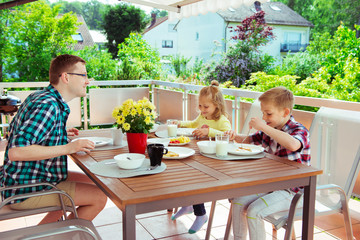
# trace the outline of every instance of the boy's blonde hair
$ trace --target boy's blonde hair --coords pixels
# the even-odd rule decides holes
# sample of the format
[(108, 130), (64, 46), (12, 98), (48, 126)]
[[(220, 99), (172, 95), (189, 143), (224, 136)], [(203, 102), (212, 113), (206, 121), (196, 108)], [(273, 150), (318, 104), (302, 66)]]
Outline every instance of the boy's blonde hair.
[(290, 113), (292, 111), (294, 104), (294, 96), (292, 92), (286, 88), (284, 87), (276, 87), (271, 89), (270, 89), (263, 93), (259, 98), (259, 102), (273, 103), (276, 107), (281, 108), (286, 108), (290, 109)]
[(223, 115), (227, 116), (225, 104), (225, 101), (222, 93), (220, 90), (219, 86), (219, 82), (215, 80), (213, 80), (212, 82), (211, 80), (211, 85), (203, 88), (201, 89), (199, 94), (199, 98), (204, 97), (209, 97), (214, 105), (216, 106), (216, 109), (211, 117), (215, 120), (219, 120), (222, 115)]

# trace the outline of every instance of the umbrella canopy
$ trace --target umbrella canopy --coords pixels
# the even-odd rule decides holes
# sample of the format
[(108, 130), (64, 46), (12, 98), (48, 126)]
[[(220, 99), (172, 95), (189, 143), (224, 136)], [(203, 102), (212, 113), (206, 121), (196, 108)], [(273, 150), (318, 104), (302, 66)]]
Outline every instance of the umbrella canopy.
[[(185, 17), (196, 16), (200, 14), (205, 14), (209, 12), (215, 12), (229, 8), (237, 8), (243, 5), (250, 5), (254, 4), (255, 0), (122, 0), (127, 2), (134, 3), (159, 9), (161, 9), (169, 11), (169, 21)], [(258, 0), (258, 2), (266, 2), (269, 0)]]

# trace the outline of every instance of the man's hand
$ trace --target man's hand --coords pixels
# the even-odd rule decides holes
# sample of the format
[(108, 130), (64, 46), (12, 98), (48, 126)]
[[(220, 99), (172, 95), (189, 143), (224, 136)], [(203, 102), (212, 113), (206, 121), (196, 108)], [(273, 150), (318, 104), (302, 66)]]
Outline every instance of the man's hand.
[(70, 136), (77, 136), (79, 134), (79, 130), (75, 128), (71, 128), (67, 129), (67, 135)]
[(78, 139), (80, 140), (73, 141), (67, 144), (69, 152), (69, 154), (70, 154), (82, 151), (88, 153), (90, 153), (90, 149), (91, 150), (95, 148), (95, 144), (94, 142), (87, 139)]

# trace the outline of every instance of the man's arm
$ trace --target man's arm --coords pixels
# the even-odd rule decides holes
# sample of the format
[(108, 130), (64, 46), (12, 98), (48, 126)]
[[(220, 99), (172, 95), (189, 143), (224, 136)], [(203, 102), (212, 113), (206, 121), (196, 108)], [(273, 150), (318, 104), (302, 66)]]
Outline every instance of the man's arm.
[(47, 159), (70, 154), (82, 151), (89, 153), (91, 149), (94, 149), (94, 142), (86, 139), (79, 139), (79, 140), (71, 142), (65, 145), (54, 146), (50, 146), (32, 145), (24, 147), (14, 147), (8, 150), (8, 156), (10, 161), (34, 161)]

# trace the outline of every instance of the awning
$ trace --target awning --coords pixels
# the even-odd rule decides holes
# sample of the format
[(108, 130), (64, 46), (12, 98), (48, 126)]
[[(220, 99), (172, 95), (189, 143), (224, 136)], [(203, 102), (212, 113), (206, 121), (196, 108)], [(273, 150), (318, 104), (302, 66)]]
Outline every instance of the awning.
[[(180, 19), (184, 17), (196, 16), (200, 14), (205, 14), (209, 12), (215, 12), (226, 9), (230, 7), (235, 9), (243, 5), (250, 5), (254, 4), (255, 0), (121, 0), (128, 2), (142, 5), (165, 10), (169, 11), (169, 21)], [(257, 0), (262, 3), (270, 0)]]

